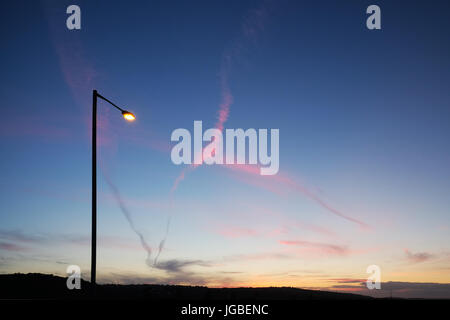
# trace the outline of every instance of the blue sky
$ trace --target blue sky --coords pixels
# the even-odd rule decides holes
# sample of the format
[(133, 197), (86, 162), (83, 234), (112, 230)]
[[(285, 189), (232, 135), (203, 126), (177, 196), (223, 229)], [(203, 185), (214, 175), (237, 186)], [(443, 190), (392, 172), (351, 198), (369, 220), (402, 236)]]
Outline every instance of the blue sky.
[[(425, 2), (378, 1), (382, 14), (382, 30), (368, 30), (365, 26), (367, 1), (133, 1), (12, 1), (2, 6), (0, 27), (3, 43), (0, 53), (1, 107), (4, 115), (0, 121), (1, 178), (0, 183), (0, 272), (47, 272), (64, 274), (67, 264), (81, 265), (84, 275), (89, 275), (90, 197), (90, 132), (92, 89), (138, 115), (134, 123), (125, 123), (118, 112), (105, 103), (99, 101), (99, 230), (98, 273), (103, 281), (181, 283), (220, 286), (293, 284), (300, 287), (331, 288), (343, 278), (364, 279), (367, 265), (378, 264), (383, 272), (383, 281), (448, 283), (449, 254), (450, 156), (449, 142), (450, 60), (448, 5), (445, 1)], [(193, 130), (193, 120), (202, 120), (204, 128), (214, 127), (227, 88), (232, 100), (225, 128), (280, 128), (280, 173), (268, 179), (220, 166), (202, 166), (187, 173), (174, 192), (170, 191), (185, 168), (170, 161), (171, 132), (178, 127)], [(137, 226), (156, 253), (159, 242), (165, 237), (167, 218), (172, 219), (159, 267), (145, 264), (146, 254), (124, 216), (102, 172), (116, 185)], [(82, 15), (81, 30), (71, 31), (65, 27), (67, 5), (79, 4)], [(368, 229), (336, 215), (333, 210), (364, 223)]]

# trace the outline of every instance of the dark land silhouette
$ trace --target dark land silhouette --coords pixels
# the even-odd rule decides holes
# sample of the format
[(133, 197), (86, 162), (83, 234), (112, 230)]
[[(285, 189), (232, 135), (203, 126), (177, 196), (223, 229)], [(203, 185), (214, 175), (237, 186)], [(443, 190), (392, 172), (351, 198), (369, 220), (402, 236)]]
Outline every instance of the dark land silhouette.
[(200, 286), (162, 285), (147, 284), (137, 285), (124, 285), (106, 284), (96, 285), (95, 295), (89, 282), (81, 280), (81, 289), (68, 290), (66, 284), (67, 278), (51, 275), (35, 273), (27, 274), (0, 274), (0, 299), (87, 299), (95, 297), (101, 299), (117, 299), (166, 300), (186, 300), (209, 301), (230, 300), (228, 301), (252, 300), (370, 300), (375, 298), (356, 294), (309, 290), (287, 287), (243, 288), (211, 288)]

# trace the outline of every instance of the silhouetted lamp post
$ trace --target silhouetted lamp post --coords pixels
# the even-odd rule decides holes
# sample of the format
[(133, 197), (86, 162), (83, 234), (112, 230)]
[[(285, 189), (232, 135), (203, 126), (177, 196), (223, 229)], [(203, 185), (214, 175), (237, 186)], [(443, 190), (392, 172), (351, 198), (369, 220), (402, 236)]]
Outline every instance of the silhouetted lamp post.
[(92, 231), (91, 238), (92, 236), (91, 245), (91, 284), (94, 285), (96, 284), (96, 247), (97, 215), (97, 185), (96, 172), (97, 166), (96, 162), (97, 146), (97, 98), (100, 98), (107, 102), (116, 108), (121, 112), (123, 116), (126, 120), (131, 121), (135, 120), (135, 115), (132, 113), (119, 107), (101, 95), (95, 90), (93, 90), (93, 111), (92, 134)]

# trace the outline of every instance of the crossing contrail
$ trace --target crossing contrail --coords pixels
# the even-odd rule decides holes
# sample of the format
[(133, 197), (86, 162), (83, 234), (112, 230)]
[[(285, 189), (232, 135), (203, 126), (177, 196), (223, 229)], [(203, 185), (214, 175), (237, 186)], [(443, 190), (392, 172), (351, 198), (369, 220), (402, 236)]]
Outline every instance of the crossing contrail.
[[(229, 84), (229, 78), (233, 61), (239, 57), (245, 45), (244, 44), (250, 40), (254, 40), (259, 32), (264, 28), (264, 23), (267, 17), (267, 5), (269, 1), (264, 1), (258, 8), (251, 10), (246, 18), (243, 22), (241, 28), (241, 35), (235, 40), (231, 46), (227, 47), (223, 54), (220, 66), (220, 71), (219, 75), (220, 79), (221, 101), (217, 115), (217, 121), (215, 126), (218, 130), (223, 131), (225, 123), (228, 119), (233, 99)], [(173, 208), (173, 202), (174, 194), (181, 181), (183, 181), (188, 173), (196, 169), (199, 165), (194, 164), (185, 168), (176, 178), (170, 191), (171, 205)], [(166, 234), (163, 240), (161, 240), (158, 253), (155, 259), (155, 265), (160, 254), (164, 248), (164, 245), (169, 231), (171, 215), (169, 216), (166, 230)], [(214, 139), (211, 144), (217, 143)]]
[[(262, 2), (262, 5), (250, 11), (248, 16), (243, 22), (241, 31), (242, 33), (231, 46), (224, 51), (222, 58), (219, 76), (220, 76), (221, 100), (219, 107), (215, 128), (223, 132), (225, 122), (227, 121), (230, 113), (230, 108), (233, 102), (233, 96), (230, 89), (229, 80), (233, 62), (239, 58), (247, 43), (255, 40), (260, 32), (264, 29), (265, 22), (268, 17), (268, 5), (270, 1)], [(293, 189), (315, 202), (329, 212), (339, 217), (356, 224), (365, 229), (369, 229), (368, 225), (339, 211), (320, 198), (308, 189), (288, 177), (279, 177), (275, 176), (265, 178), (275, 182), (281, 183), (285, 186)], [(171, 189), (171, 196), (172, 198), (180, 183), (186, 178), (187, 174), (194, 170), (201, 165), (193, 164), (184, 168), (175, 180)], [(231, 165), (226, 167), (228, 168), (254, 174), (252, 166), (244, 165)], [(211, 145), (217, 142), (212, 140)]]
[(119, 206), (123, 214), (127, 220), (131, 228), (136, 234), (139, 238), (142, 246), (147, 252), (147, 256), (146, 261), (147, 265), (152, 266), (151, 260), (152, 250), (146, 241), (143, 235), (136, 227), (133, 220), (130, 212), (126, 206), (122, 198), (118, 189), (105, 172), (106, 171), (102, 170), (104, 176), (107, 183), (113, 192), (113, 195)]
[(167, 221), (166, 228), (165, 236), (164, 237), (160, 242), (158, 249), (158, 251), (154, 260), (153, 266), (156, 266), (160, 255), (164, 247), (165, 243), (166, 240), (169, 232), (171, 219), (171, 216), (169, 216)]

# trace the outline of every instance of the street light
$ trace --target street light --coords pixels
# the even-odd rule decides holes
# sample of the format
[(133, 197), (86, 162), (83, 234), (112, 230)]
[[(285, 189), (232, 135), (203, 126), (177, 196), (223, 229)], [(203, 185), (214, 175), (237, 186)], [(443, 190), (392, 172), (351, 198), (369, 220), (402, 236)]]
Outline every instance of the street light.
[(97, 137), (97, 98), (100, 98), (107, 102), (119, 110), (122, 114), (125, 119), (132, 122), (136, 118), (134, 114), (130, 112), (119, 107), (106, 98), (101, 95), (95, 90), (93, 90), (93, 111), (92, 134), (92, 217), (91, 250), (91, 284), (93, 288), (96, 283), (96, 244), (97, 236), (96, 238), (97, 228), (97, 175), (96, 171), (97, 167), (96, 161), (97, 149)]

